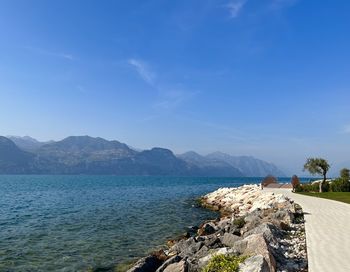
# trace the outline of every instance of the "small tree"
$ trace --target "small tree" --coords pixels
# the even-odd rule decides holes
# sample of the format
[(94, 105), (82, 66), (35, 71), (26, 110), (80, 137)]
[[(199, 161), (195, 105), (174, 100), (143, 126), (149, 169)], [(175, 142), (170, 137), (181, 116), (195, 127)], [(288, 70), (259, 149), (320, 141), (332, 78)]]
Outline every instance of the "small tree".
[(341, 190), (344, 192), (349, 192), (350, 190), (350, 185), (349, 181), (350, 177), (350, 170), (346, 168), (342, 168), (340, 172), (340, 179), (342, 184), (341, 186)]
[(340, 177), (345, 180), (349, 181), (350, 177), (350, 170), (346, 168), (342, 168), (344, 169), (341, 169), (340, 173)]
[(296, 189), (299, 185), (300, 187), (300, 181), (297, 175), (293, 175), (291, 181), (291, 182), (293, 189), (292, 191), (295, 192)]
[(268, 186), (268, 185), (273, 183), (277, 183), (277, 181), (276, 177), (272, 176), (273, 175), (269, 175), (265, 177), (261, 183), (262, 188)]
[(327, 173), (330, 168), (330, 166), (326, 160), (322, 158), (308, 158), (305, 164), (304, 165), (304, 171), (306, 170), (310, 172), (312, 175), (316, 175), (318, 174), (323, 176), (323, 181), (320, 182), (319, 187), (319, 192), (322, 192), (322, 186), (326, 181), (326, 177)]

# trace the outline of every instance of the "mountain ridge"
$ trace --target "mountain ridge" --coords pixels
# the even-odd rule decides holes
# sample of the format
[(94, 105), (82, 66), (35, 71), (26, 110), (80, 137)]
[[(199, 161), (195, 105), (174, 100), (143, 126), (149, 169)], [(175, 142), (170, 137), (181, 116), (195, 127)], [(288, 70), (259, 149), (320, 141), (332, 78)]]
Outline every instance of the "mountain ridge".
[[(0, 137), (0, 151), (3, 147), (7, 150), (0, 158), (0, 173), (39, 174), (102, 174), (125, 175), (158, 175), (181, 176), (197, 176), (240, 177), (249, 176), (250, 172), (246, 172), (245, 168), (239, 167), (232, 162), (233, 156), (224, 153), (210, 154), (203, 156), (193, 151), (190, 151), (176, 156), (171, 150), (159, 147), (155, 147), (148, 150), (142, 150), (138, 151), (129, 147), (127, 144), (114, 140), (107, 140), (100, 137), (93, 137), (86, 135), (84, 136), (69, 136), (59, 141), (44, 142), (40, 142), (28, 136), (24, 137), (10, 136), (13, 138), (21, 140), (19, 146), (13, 141), (5, 137)], [(262, 173), (261, 169), (263, 164), (268, 169), (273, 170), (275, 166), (264, 161), (256, 159), (252, 157), (247, 157), (260, 167), (258, 173)], [(15, 159), (11, 161), (11, 167), (6, 163), (6, 159), (11, 157), (13, 152)], [(41, 143), (34, 148), (27, 150), (31, 143)], [(231, 158), (231, 160), (225, 160), (220, 157), (226, 157)], [(260, 161), (260, 166), (255, 162)]]
[(54, 141), (49, 141), (43, 142), (36, 140), (36, 139), (29, 136), (17, 136), (11, 135), (5, 137), (13, 141), (17, 146), (23, 150), (28, 151), (33, 151), (37, 149), (43, 145), (53, 142)]
[(208, 154), (203, 156), (193, 151), (189, 151), (178, 156), (188, 162), (197, 165), (221, 165), (230, 166), (236, 169), (241, 172), (244, 176), (248, 176), (253, 177), (253, 176), (260, 177), (271, 175), (283, 177), (285, 175), (278, 167), (273, 164), (256, 158), (252, 156), (233, 156), (219, 151)]

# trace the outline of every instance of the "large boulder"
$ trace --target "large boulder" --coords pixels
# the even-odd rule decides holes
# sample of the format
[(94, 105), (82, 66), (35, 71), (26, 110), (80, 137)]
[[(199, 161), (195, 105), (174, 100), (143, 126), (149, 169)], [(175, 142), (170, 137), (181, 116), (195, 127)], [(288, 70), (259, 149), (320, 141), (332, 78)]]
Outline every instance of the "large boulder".
[(233, 248), (232, 246), (232, 250), (233, 250), (235, 254), (242, 255), (245, 251), (247, 247), (248, 242), (245, 240), (240, 240), (236, 242), (235, 241)]
[(241, 235), (242, 235), (247, 232), (255, 228), (261, 224), (262, 220), (258, 215), (254, 214), (253, 214), (251, 215), (250, 215), (245, 218), (245, 222), (246, 222), (242, 228), (240, 230)]
[(163, 272), (168, 266), (173, 264), (176, 263), (180, 262), (183, 259), (179, 256), (178, 255), (174, 256), (165, 261), (156, 271), (157, 272)]
[(173, 263), (171, 264), (166, 267), (163, 271), (164, 272), (185, 272), (186, 270), (186, 262), (183, 260), (179, 261), (181, 262)]
[(161, 266), (162, 262), (160, 259), (155, 256), (151, 255), (141, 259), (131, 268), (126, 272), (153, 272), (155, 271)]
[(202, 247), (203, 243), (202, 242), (198, 242), (194, 239), (196, 238), (191, 237), (186, 240), (182, 240), (180, 241), (170, 248), (170, 252), (175, 252), (179, 254), (180, 252), (182, 255), (191, 254), (192, 254), (196, 252)]
[(221, 244), (227, 247), (234, 247), (235, 243), (243, 238), (240, 238), (242, 237), (229, 233), (223, 233), (225, 234), (221, 237), (220, 238)]
[(245, 260), (239, 267), (239, 272), (270, 272), (269, 267), (266, 261), (262, 255), (255, 255), (257, 256), (253, 256)]
[(212, 235), (203, 236), (199, 236), (196, 238), (198, 242), (203, 242), (204, 245), (208, 247), (213, 248), (219, 247), (221, 246), (221, 242), (217, 235), (215, 234), (210, 234)]
[(219, 219), (221, 220), (216, 223), (218, 224), (216, 224), (219, 229), (227, 232), (227, 230), (228, 232), (230, 228), (232, 221), (231, 223), (231, 218), (221, 218), (223, 219)]
[(200, 248), (204, 245), (203, 242), (198, 242), (195, 240), (196, 239), (192, 237), (186, 240), (182, 240), (177, 243), (172, 247), (171, 246), (170, 252), (174, 252), (178, 254), (183, 257), (190, 256), (194, 254), (199, 251)]
[(204, 245), (205, 246), (201, 247), (199, 251), (197, 252), (196, 253), (193, 257), (188, 258), (188, 259), (199, 260), (201, 258), (206, 256), (210, 254), (211, 249)]
[(207, 222), (209, 223), (205, 223), (202, 227), (199, 228), (197, 232), (199, 236), (205, 235), (209, 235), (215, 233), (218, 229), (218, 227), (212, 222)]
[(277, 238), (280, 237), (280, 230), (277, 229), (277, 227), (269, 223), (264, 223), (257, 226), (257, 227), (245, 233), (244, 233), (243, 237), (245, 238), (251, 236), (249, 235), (258, 234), (262, 234), (264, 237), (266, 241), (275, 243), (277, 242)]
[(267, 263), (269, 268), (269, 272), (275, 272), (276, 270), (276, 262), (273, 256), (270, 251), (269, 246), (266, 241), (263, 234), (261, 233), (259, 234), (253, 234), (245, 238), (244, 241), (247, 241), (247, 246), (243, 254), (244, 255), (248, 256), (255, 255), (262, 255)]
[[(274, 221), (278, 223), (276, 225), (282, 226), (281, 227), (286, 225), (288, 226), (293, 222), (294, 216), (290, 209), (279, 209), (279, 210), (273, 213), (271, 217), (273, 222)], [(291, 208), (292, 210), (292, 207)]]

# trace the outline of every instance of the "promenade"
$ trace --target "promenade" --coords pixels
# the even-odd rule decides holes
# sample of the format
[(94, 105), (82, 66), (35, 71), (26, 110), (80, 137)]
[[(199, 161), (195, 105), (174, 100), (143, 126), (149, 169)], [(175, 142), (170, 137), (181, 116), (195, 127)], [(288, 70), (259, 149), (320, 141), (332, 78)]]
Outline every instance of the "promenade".
[(273, 191), (277, 193), (282, 193), (289, 197), (302, 206), (305, 216), (305, 223), (307, 247), (307, 252), (310, 272), (350, 272), (350, 204), (324, 199), (292, 193), (290, 189), (275, 189), (267, 188), (263, 191)]

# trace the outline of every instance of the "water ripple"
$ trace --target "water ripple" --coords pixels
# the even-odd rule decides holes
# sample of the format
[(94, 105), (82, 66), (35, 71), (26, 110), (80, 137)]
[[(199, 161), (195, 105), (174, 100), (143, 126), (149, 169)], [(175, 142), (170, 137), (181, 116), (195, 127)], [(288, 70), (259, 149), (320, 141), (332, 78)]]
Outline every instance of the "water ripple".
[(194, 198), (222, 186), (236, 186), (245, 183), (257, 181), (257, 179), (194, 178), (142, 177), (90, 176), (0, 176), (0, 271), (85, 271), (89, 268), (108, 267), (135, 259), (146, 254), (149, 250), (162, 244), (169, 238), (184, 232), (186, 226), (199, 224), (202, 220), (216, 216), (213, 212), (194, 207)]

